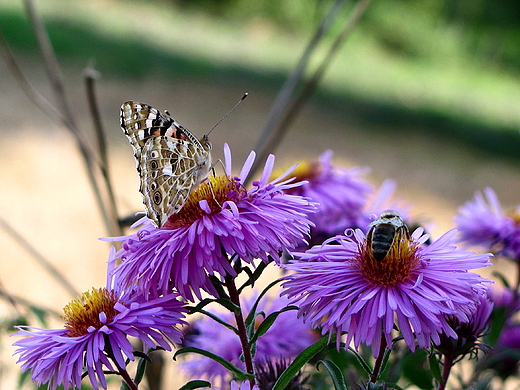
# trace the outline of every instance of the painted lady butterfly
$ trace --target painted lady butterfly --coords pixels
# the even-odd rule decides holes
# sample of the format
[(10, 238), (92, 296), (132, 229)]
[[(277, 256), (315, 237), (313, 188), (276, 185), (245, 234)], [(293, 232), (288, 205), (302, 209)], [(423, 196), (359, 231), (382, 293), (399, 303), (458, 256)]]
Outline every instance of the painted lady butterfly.
[(121, 128), (129, 140), (133, 149), (140, 178), (140, 189), (148, 218), (152, 220), (155, 226), (159, 228), (165, 223), (169, 216), (180, 211), (193, 189), (207, 178), (211, 165), (211, 144), (206, 134), (200, 141), (188, 130), (177, 122), (166, 110), (164, 115), (156, 109), (144, 103), (129, 101), (121, 105)]

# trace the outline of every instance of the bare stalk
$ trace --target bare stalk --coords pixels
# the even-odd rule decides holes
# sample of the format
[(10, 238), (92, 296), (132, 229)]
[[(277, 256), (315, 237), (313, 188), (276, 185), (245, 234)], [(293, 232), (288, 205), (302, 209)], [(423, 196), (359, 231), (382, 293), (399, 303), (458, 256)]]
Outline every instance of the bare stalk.
[[(244, 359), (244, 363), (246, 367), (246, 371), (250, 374), (254, 374), (254, 369), (253, 358), (252, 356), (244, 320), (241, 309), (240, 311), (234, 313), (235, 319), (237, 326), (238, 331), (238, 335), (240, 339)], [(240, 303), (239, 294), (235, 284), (235, 279), (231, 276), (227, 275), (225, 278), (225, 285), (228, 291), (231, 302), (240, 307)], [(251, 379), (251, 387), (255, 384), (253, 379)]]
[(122, 236), (123, 232), (118, 222), (118, 213), (113, 188), (110, 177), (110, 173), (108, 160), (107, 145), (105, 133), (102, 123), (97, 96), (96, 95), (95, 82), (98, 76), (98, 73), (91, 65), (85, 69), (84, 73), (86, 88), (87, 98), (96, 136), (101, 163), (101, 171), (108, 198), (108, 206), (110, 213), (109, 221), (111, 224), (111, 235), (115, 235), (114, 232)]
[[(321, 80), (325, 72), (332, 62), (339, 49), (344, 43), (363, 14), (371, 0), (360, 0), (355, 6), (350, 15), (345, 22), (343, 29), (338, 35), (328, 50), (327, 54), (321, 62), (319, 66), (309, 79), (303, 86), (291, 103), (289, 95), (283, 103), (283, 107), (276, 110), (279, 116), (275, 120), (268, 122), (272, 127), (268, 131), (264, 131), (264, 138), (262, 149), (258, 149), (259, 155), (251, 170), (251, 178), (259, 167), (260, 162), (264, 161), (267, 157), (269, 153), (272, 153), (285, 135), (290, 125), (305, 102)], [(293, 88), (292, 94), (295, 93)]]
[(273, 104), (262, 135), (258, 141), (255, 150), (258, 151), (263, 149), (267, 140), (271, 135), (273, 131), (282, 117), (285, 110), (304, 74), (311, 57), (314, 51), (327, 32), (340, 9), (349, 0), (336, 0), (329, 11), (321, 21), (307, 46), (298, 63), (294, 69), (286, 80)]
[(42, 21), (36, 11), (32, 0), (24, 0), (25, 7), (29, 18), (32, 24), (36, 38), (42, 54), (44, 65), (48, 75), (58, 106), (58, 110), (66, 127), (74, 136), (81, 154), (84, 160), (87, 176), (95, 196), (96, 201), (109, 234), (114, 236), (117, 231), (114, 231), (115, 221), (110, 217), (104, 202), (100, 187), (95, 176), (95, 170), (102, 165), (88, 143), (84, 140), (77, 126), (71, 111), (66, 97), (62, 74), (58, 62)]
[(0, 281), (0, 298), (5, 300), (19, 313), (19, 305), (29, 308), (37, 309), (39, 311), (46, 314), (57, 318), (61, 318), (61, 314), (53, 309), (43, 307), (28, 300), (24, 298), (8, 293)]
[(31, 255), (57, 282), (74, 297), (79, 295), (79, 292), (74, 288), (60, 271), (53, 265), (37, 250), (20, 234), (5, 221), (4, 219), (0, 218), (0, 227), (15, 241)]

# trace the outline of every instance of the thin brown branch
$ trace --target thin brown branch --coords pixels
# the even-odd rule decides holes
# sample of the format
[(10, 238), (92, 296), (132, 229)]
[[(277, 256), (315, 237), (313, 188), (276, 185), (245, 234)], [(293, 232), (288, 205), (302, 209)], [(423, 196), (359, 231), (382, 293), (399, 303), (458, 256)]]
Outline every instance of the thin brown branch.
[(25, 7), (32, 26), (42, 54), (44, 64), (56, 99), (61, 113), (68, 128), (75, 137), (79, 149), (84, 161), (88, 179), (95, 196), (96, 202), (101, 213), (105, 225), (110, 235), (115, 235), (117, 231), (113, 228), (116, 224), (110, 216), (104, 202), (101, 190), (95, 174), (96, 168), (102, 169), (102, 164), (99, 160), (98, 156), (94, 153), (88, 142), (85, 142), (77, 126), (67, 101), (62, 75), (58, 62), (49, 38), (42, 21), (36, 11), (32, 0), (24, 0)]
[(45, 68), (61, 112), (65, 117), (70, 129), (77, 134), (78, 130), (70, 110), (65, 95), (65, 91), (62, 79), (62, 73), (49, 38), (42, 21), (36, 11), (32, 0), (24, 0), (25, 8), (33, 27), (34, 32), (44, 60)]
[(7, 301), (14, 307), (17, 312), (19, 313), (18, 306), (23, 306), (29, 308), (33, 308), (52, 316), (57, 318), (61, 318), (61, 314), (53, 309), (47, 308), (40, 305), (32, 302), (24, 298), (8, 293), (3, 286), (0, 286), (0, 299), (3, 299)]
[(322, 19), (306, 47), (297, 65), (286, 80), (274, 102), (265, 125), (263, 133), (260, 137), (254, 150), (260, 153), (261, 158), (257, 158), (252, 168), (249, 178), (250, 180), (256, 171), (263, 162), (268, 153), (265, 153), (269, 140), (280, 127), (280, 123), (283, 119), (284, 115), (297, 87), (303, 78), (306, 69), (315, 50), (332, 25), (340, 10), (349, 0), (336, 0), (328, 12)]
[(57, 108), (38, 92), (28, 80), (23, 73), (3, 35), (0, 30), (0, 51), (5, 60), (9, 70), (22, 89), (32, 102), (43, 111), (52, 118), (68, 127), (66, 119)]
[(0, 216), (0, 228), (4, 230), (7, 234), (33, 257), (58, 283), (74, 297), (79, 295), (78, 291), (73, 287), (61, 272), (36, 249), (19, 233), (2, 218)]
[[(278, 119), (277, 127), (272, 130), (271, 135), (265, 142), (264, 146), (255, 161), (259, 164), (267, 158), (268, 154), (273, 152), (280, 143), (298, 112), (314, 90), (322, 78), (340, 48), (349, 36), (362, 15), (363, 15), (371, 0), (360, 0), (355, 6), (350, 15), (347, 19), (342, 30), (338, 35), (330, 47), (326, 55), (318, 67), (306, 83), (305, 83), (291, 103), (287, 102), (283, 115)], [(254, 165), (251, 172), (259, 167)]]
[(93, 123), (97, 141), (99, 154), (101, 159), (101, 172), (108, 197), (108, 208), (110, 212), (110, 217), (108, 222), (111, 226), (111, 235), (122, 235), (123, 232), (118, 222), (119, 218), (113, 188), (110, 177), (110, 173), (108, 159), (108, 152), (105, 132), (102, 123), (96, 92), (96, 80), (99, 76), (99, 73), (92, 66), (88, 66), (84, 71), (84, 75), (86, 88), (87, 98)]

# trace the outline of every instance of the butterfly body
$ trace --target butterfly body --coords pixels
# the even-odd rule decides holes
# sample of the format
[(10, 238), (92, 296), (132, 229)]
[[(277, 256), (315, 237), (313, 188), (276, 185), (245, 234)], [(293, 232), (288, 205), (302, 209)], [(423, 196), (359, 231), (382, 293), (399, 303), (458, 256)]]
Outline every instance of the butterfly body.
[(161, 227), (169, 216), (180, 211), (193, 189), (207, 178), (211, 165), (211, 145), (206, 135), (200, 141), (191, 132), (181, 125), (167, 113), (163, 113), (146, 104), (130, 101), (123, 104), (121, 108), (121, 127), (124, 133), (128, 138), (133, 149), (140, 178), (140, 188), (147, 215), (157, 227)]

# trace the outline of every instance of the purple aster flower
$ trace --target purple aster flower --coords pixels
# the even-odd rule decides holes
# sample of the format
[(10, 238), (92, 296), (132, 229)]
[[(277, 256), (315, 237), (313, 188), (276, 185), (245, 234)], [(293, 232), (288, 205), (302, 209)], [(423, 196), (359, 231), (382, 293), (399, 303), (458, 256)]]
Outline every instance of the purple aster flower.
[[(258, 386), (256, 385), (251, 386), (251, 383), (248, 381), (243, 381), (242, 383), (238, 383), (234, 380), (229, 383), (229, 386), (230, 390), (260, 390)], [(221, 389), (217, 388), (213, 387), (212, 389), (219, 390)]]
[[(287, 311), (280, 314), (269, 330), (257, 340), (255, 358), (255, 363), (273, 359), (286, 358), (293, 358), (306, 348), (317, 340), (318, 336), (313, 330), (303, 323), (302, 319), (297, 317), (297, 311)], [(202, 317), (191, 323), (183, 342), (183, 346), (201, 348), (221, 356), (241, 369), (245, 367), (240, 358), (242, 351), (240, 341), (236, 334), (208, 317)], [(189, 373), (190, 377), (201, 377), (209, 380), (220, 379), (223, 384), (229, 375), (228, 371), (218, 363), (206, 357), (193, 354), (188, 360), (181, 363), (181, 368)], [(289, 301), (283, 297), (271, 298), (263, 297), (257, 308), (257, 312), (264, 312), (266, 316), (289, 305)], [(233, 313), (228, 312), (220, 312), (215, 314), (228, 323), (234, 325), (235, 321)], [(243, 302), (244, 317), (249, 313), (257, 297), (251, 297)], [(258, 314), (257, 319), (258, 325), (262, 319)]]
[(297, 168), (292, 173), (297, 179), (308, 181), (306, 185), (291, 189), (289, 193), (307, 197), (319, 203), (318, 211), (309, 217), (315, 225), (313, 232), (327, 237), (342, 232), (348, 228), (358, 226), (359, 222), (363, 217), (363, 212), (368, 197), (373, 191), (373, 187), (361, 179), (366, 173), (368, 169), (358, 167), (348, 170), (331, 165), (332, 150), (328, 150), (320, 156), (319, 162), (306, 161), (299, 163)]
[(479, 338), (483, 336), (488, 327), (491, 314), (493, 310), (493, 302), (486, 297), (478, 296), (479, 303), (475, 308), (474, 312), (470, 314), (469, 321), (463, 322), (450, 314), (447, 319), (449, 325), (457, 335), (457, 339), (443, 334), (440, 337), (440, 342), (435, 348), (444, 355), (446, 359), (452, 362), (468, 353), (474, 356), (476, 356), (479, 349), (483, 350), (486, 354), (490, 348), (483, 344), (477, 342)]
[(368, 201), (358, 225), (352, 227), (355, 228), (359, 228), (366, 234), (369, 229), (369, 224), (377, 218), (377, 216), (387, 210), (392, 210), (398, 213), (404, 221), (410, 221), (410, 211), (411, 205), (406, 203), (400, 198), (393, 199), (397, 188), (397, 185), (395, 181), (391, 179), (386, 179), (375, 192), (369, 201)]
[(456, 334), (446, 321), (446, 315), (451, 315), (462, 321), (467, 321), (478, 303), (477, 295), (484, 295), (487, 289), (483, 283), (488, 281), (467, 270), (489, 266), (489, 254), (479, 255), (449, 245), (457, 231), (450, 230), (429, 246), (423, 244), (430, 237), (419, 227), (412, 235), (401, 234), (398, 239), (393, 239), (385, 256), (377, 260), (373, 251), (373, 247), (363, 232), (357, 229), (343, 236), (336, 236), (320, 246), (315, 246), (299, 256), (300, 260), (285, 267), (296, 272), (286, 277), (284, 294), (300, 307), (299, 314), (315, 328), (321, 328), (323, 334), (347, 332), (347, 346), (353, 340), (356, 348), (362, 343), (371, 346), (374, 356), (378, 354), (382, 341), (390, 348), (395, 320), (399, 330), (410, 349), (415, 351), (415, 339), (421, 348), (428, 348), (431, 341), (438, 344), (440, 332), (455, 338)]
[[(282, 359), (272, 359), (256, 365), (255, 373), (256, 375), (256, 380), (261, 390), (271, 390), (276, 382), (291, 363), (289, 360), (281, 358)], [(309, 379), (308, 375), (303, 375), (300, 370), (290, 381), (285, 387), (284, 390), (306, 390), (305, 384)]]
[[(32, 373), (32, 378), (38, 385), (47, 384), (49, 389), (55, 389), (62, 384), (66, 390), (71, 387), (80, 388), (82, 373), (84, 368), (94, 389), (108, 387), (103, 369), (122, 372), (126, 370), (126, 359), (135, 360), (133, 349), (127, 336), (139, 337), (146, 347), (153, 348), (159, 346), (170, 351), (172, 343), (181, 343), (182, 333), (176, 326), (186, 324), (183, 320), (185, 310), (175, 294), (148, 300), (132, 291), (123, 291), (109, 282), (106, 288), (92, 289), (69, 303), (64, 309), (64, 329), (41, 329), (30, 327), (18, 327), (17, 336), (29, 336), (13, 343), (17, 347), (15, 354), (21, 355), (17, 363), (22, 363), (23, 372), (30, 369)], [(115, 251), (111, 251), (110, 265), (113, 263)]]
[(474, 200), (467, 203), (459, 209), (459, 213), (455, 219), (456, 224), (460, 232), (461, 240), (473, 245), (478, 245), (491, 250), (496, 250), (506, 256), (516, 260), (520, 259), (520, 207), (515, 210), (511, 215), (507, 215), (503, 212), (502, 208), (494, 191), (490, 188), (484, 188), (484, 194), (476, 191)]
[(250, 154), (238, 177), (231, 177), (231, 152), (226, 144), (224, 150), (226, 175), (211, 177), (194, 191), (178, 214), (172, 214), (161, 229), (156, 228), (146, 218), (137, 223), (142, 225), (137, 233), (124, 237), (105, 239), (112, 241), (123, 241), (123, 248), (116, 254), (123, 261), (115, 270), (118, 279), (127, 284), (137, 285), (138, 290), (160, 296), (175, 286), (184, 298), (193, 301), (193, 294), (200, 299), (202, 289), (212, 295), (217, 295), (208, 275), (237, 276), (230, 260), (239, 258), (249, 263), (257, 257), (268, 263), (269, 256), (279, 263), (281, 250), (294, 248), (307, 237), (311, 224), (308, 215), (317, 209), (314, 203), (300, 196), (286, 194), (285, 191), (303, 184), (287, 180), (290, 170), (273, 181), (268, 181), (274, 165), (274, 156), (269, 156), (260, 180), (253, 182), (253, 188), (247, 190), (242, 183), (249, 172), (255, 157), (254, 151)]
[(495, 346), (492, 351), (490, 358), (484, 362), (486, 367), (493, 369), (502, 380), (506, 380), (509, 376), (518, 376), (518, 366), (520, 350), (520, 324), (508, 324), (506, 323)]
[(517, 313), (520, 309), (520, 300), (518, 294), (515, 294), (515, 291), (509, 288), (491, 288), (488, 293), (489, 297), (494, 304), (495, 310), (499, 310), (503, 311), (504, 318), (507, 319)]

